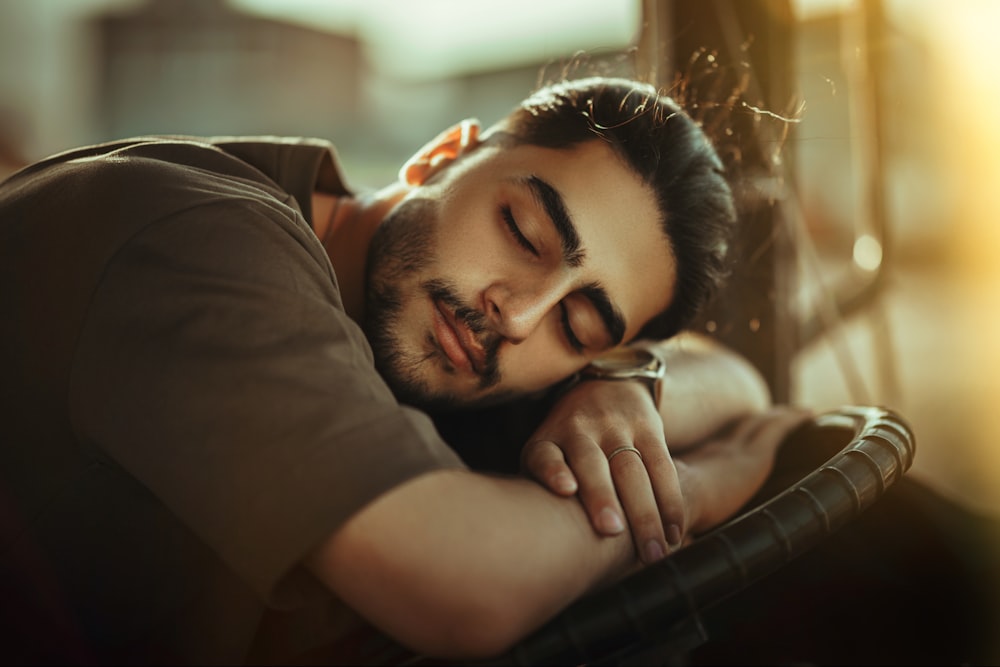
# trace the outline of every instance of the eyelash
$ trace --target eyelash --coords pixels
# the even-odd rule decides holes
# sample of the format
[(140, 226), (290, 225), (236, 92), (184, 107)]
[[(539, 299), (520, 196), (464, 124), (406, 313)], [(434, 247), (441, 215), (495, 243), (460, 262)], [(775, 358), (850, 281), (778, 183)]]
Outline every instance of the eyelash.
[(565, 304), (561, 302), (560, 304), (561, 316), (561, 321), (564, 332), (571, 347), (578, 353), (583, 353), (584, 346), (581, 341), (577, 338), (572, 329), (569, 322), (569, 317), (568, 310)]
[[(511, 208), (507, 204), (501, 207), (501, 214), (507, 227), (517, 243), (523, 248), (538, 257), (538, 251), (523, 234), (517, 224), (513, 216)], [(560, 303), (561, 317), (561, 323), (566, 337), (571, 347), (578, 353), (582, 353), (584, 348), (583, 344), (577, 337), (570, 326), (568, 310), (564, 303)]]
[(535, 256), (539, 254), (537, 250), (523, 234), (517, 224), (513, 216), (511, 209), (509, 205), (503, 205), (501, 208), (501, 214), (506, 225), (518, 244), (523, 248)]

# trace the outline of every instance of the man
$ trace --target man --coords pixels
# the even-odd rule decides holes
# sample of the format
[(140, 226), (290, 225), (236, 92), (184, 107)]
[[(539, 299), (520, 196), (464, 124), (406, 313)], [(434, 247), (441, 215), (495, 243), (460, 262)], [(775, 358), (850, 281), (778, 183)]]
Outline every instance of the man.
[[(5, 648), (13, 660), (222, 662), (299, 660), (341, 639), (322, 659), (358, 659), (343, 640), (354, 614), (419, 653), (458, 658), (497, 654), (583, 593), (658, 558), (736, 510), (762, 482), (779, 439), (803, 418), (798, 412), (769, 411), (761, 380), (736, 356), (693, 338), (662, 344), (637, 373), (652, 382), (598, 381), (617, 374), (606, 365), (583, 374), (598, 380), (561, 384), (599, 357), (639, 338), (665, 338), (681, 330), (720, 279), (734, 213), (716, 154), (697, 126), (671, 101), (632, 81), (589, 79), (544, 88), (486, 133), (466, 120), (435, 138), (402, 168), (400, 182), (368, 195), (351, 195), (327, 143), (299, 140), (144, 138), (69, 151), (20, 171), (0, 187), (2, 420), (8, 433), (0, 450)], [(524, 469), (552, 491), (527, 478), (479, 474), (468, 470), (421, 411), (472, 409), (525, 397), (540, 398), (558, 384), (561, 393), (523, 451)]]

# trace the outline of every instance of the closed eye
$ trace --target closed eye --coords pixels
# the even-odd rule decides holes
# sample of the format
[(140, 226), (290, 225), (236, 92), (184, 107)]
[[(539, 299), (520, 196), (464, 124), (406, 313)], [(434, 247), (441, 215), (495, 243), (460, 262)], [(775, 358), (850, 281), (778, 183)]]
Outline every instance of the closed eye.
[(582, 353), (584, 349), (584, 345), (576, 336), (570, 324), (568, 309), (564, 302), (560, 302), (561, 318), (561, 324), (568, 342), (573, 349), (578, 353)]
[(510, 206), (502, 205), (500, 211), (506, 225), (517, 243), (523, 248), (535, 256), (539, 256), (537, 249), (531, 243), (522, 233), (512, 213)]

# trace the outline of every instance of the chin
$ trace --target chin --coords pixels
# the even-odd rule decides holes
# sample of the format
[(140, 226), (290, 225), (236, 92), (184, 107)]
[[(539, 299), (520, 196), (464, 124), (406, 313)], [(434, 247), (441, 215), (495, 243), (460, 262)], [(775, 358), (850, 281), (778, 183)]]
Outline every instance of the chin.
[[(468, 388), (455, 387), (454, 377), (441, 371), (443, 381), (435, 382), (422, 373), (418, 374), (412, 368), (410, 373), (401, 373), (383, 374), (390, 388), (399, 402), (433, 413), (447, 413), (464, 410), (471, 410), (495, 406), (522, 397), (524, 394), (496, 387), (486, 391), (480, 388), (477, 383), (471, 383)], [(424, 364), (435, 364), (435, 359), (424, 359)]]

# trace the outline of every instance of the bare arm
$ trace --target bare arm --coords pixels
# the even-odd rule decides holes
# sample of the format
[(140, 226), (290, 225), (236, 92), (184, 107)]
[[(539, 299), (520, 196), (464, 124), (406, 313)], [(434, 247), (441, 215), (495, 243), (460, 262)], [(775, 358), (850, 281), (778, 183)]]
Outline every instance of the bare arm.
[[(638, 563), (631, 533), (622, 525), (602, 536), (590, 526), (592, 504), (553, 494), (529, 480), (489, 477), (465, 471), (442, 471), (425, 475), (390, 491), (360, 511), (309, 557), (307, 564), (331, 590), (380, 629), (419, 653), (453, 659), (487, 657), (500, 653), (579, 596), (634, 569)], [(766, 394), (755, 393), (763, 386), (741, 358), (706, 342), (664, 343), (674, 379), (664, 392), (665, 419), (676, 423), (674, 435), (681, 443), (701, 437), (704, 448), (687, 448), (675, 467), (664, 442), (664, 427), (645, 389), (632, 383), (594, 382), (584, 392), (608, 410), (586, 426), (611, 434), (626, 428), (640, 428), (661, 451), (658, 466), (669, 465), (678, 502), (669, 506), (686, 529), (702, 530), (751, 494), (769, 469), (767, 454), (777, 432), (741, 429), (720, 432), (720, 427), (767, 405)], [(611, 479), (605, 455), (592, 439), (586, 458), (603, 468), (609, 486), (596, 494), (608, 492), (618, 508), (615, 489), (637, 488), (652, 496), (649, 478), (635, 483), (628, 476)], [(747, 448), (744, 435), (760, 433), (764, 443)], [(652, 517), (663, 540), (656, 504), (650, 502)], [(698, 398), (687, 393), (687, 385), (709, 395)], [(615, 465), (633, 463), (626, 457), (617, 457)], [(618, 428), (609, 428), (606, 420), (615, 417)], [(580, 424), (578, 413), (565, 423)], [(713, 484), (716, 479), (726, 485), (723, 490)], [(657, 461), (654, 452), (645, 463)]]
[(665, 341), (649, 344), (665, 361), (667, 368), (659, 409), (663, 421), (664, 433), (671, 452), (679, 452), (701, 442), (733, 419), (765, 410), (771, 403), (769, 391), (762, 377), (746, 359), (718, 343), (697, 334), (685, 333)]
[(715, 527), (733, 516), (763, 485), (772, 469), (777, 449), (789, 433), (810, 417), (809, 411), (785, 406), (776, 406), (762, 412), (740, 418), (726, 425), (694, 447), (674, 457), (687, 512), (689, 535), (702, 533)]
[(630, 536), (600, 537), (592, 530), (579, 502), (554, 495), (529, 480), (488, 477), (465, 471), (441, 471), (423, 475), (383, 495), (357, 513), (309, 557), (306, 564), (340, 598), (376, 626), (411, 649), (427, 655), (456, 659), (497, 655), (583, 593), (636, 567)]
[[(600, 537), (592, 528), (580, 502), (555, 495), (529, 480), (488, 477), (469, 472), (449, 470), (426, 474), (388, 492), (357, 513), (307, 559), (307, 565), (339, 597), (384, 632), (419, 653), (452, 660), (497, 656), (582, 594), (634, 571), (638, 564), (631, 536), (626, 530), (614, 537)], [(702, 532), (729, 516), (757, 489), (768, 473), (774, 450), (785, 434), (805, 417), (802, 412), (779, 408), (739, 419), (680, 456), (676, 463), (686, 522), (692, 533)]]

